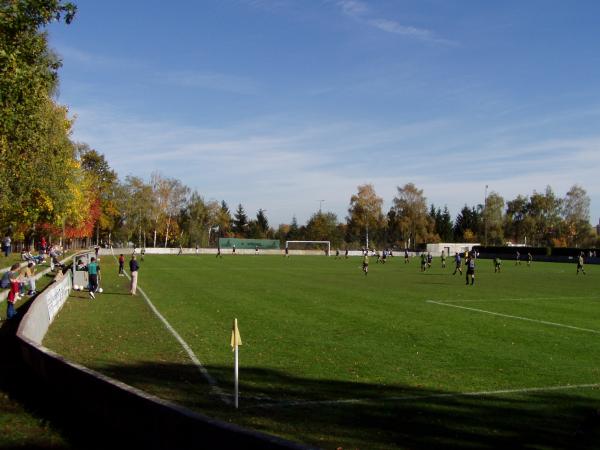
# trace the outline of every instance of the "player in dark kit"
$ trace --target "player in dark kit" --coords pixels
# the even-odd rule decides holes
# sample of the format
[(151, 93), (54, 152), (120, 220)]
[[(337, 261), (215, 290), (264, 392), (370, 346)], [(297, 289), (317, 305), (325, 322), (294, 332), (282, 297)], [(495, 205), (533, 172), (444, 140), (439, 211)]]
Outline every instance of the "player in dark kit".
[(584, 269), (584, 254), (585, 253), (581, 252), (578, 258), (577, 271), (576, 275), (577, 274), (578, 275), (580, 271), (585, 275), (586, 273)]
[(469, 276), (471, 276), (471, 285), (475, 284), (474, 283), (475, 275), (475, 258), (471, 255), (469, 255), (466, 261), (466, 265), (467, 269), (466, 274), (466, 285), (469, 285)]
[(427, 256), (425, 253), (421, 253), (421, 263), (420, 270), (421, 272), (425, 272), (427, 268)]
[(409, 263), (409, 254), (407, 249), (405, 249), (404, 256), (404, 260), (405, 264)]
[(494, 259), (494, 272), (496, 273), (500, 273), (501, 271), (501, 260), (500, 258), (496, 256)]
[(453, 273), (454, 276), (458, 270), (462, 276), (462, 267), (461, 269), (462, 264), (461, 257), (459, 253), (457, 252), (456, 251), (454, 261), (455, 259), (455, 270)]
[(531, 265), (533, 258), (532, 254), (529, 251), (527, 255), (528, 256), (528, 260), (527, 265), (530, 266), (531, 266)]
[(519, 265), (521, 264), (520, 257), (520, 253), (518, 250), (516, 253), (516, 260), (515, 265)]

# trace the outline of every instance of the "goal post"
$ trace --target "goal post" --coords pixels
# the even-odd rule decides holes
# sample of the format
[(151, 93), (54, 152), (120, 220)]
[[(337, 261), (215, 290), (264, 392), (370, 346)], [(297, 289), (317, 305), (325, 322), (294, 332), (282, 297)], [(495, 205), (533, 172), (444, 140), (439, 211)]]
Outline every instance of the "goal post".
[(289, 244), (315, 244), (324, 245), (328, 246), (326, 251), (328, 257), (330, 254), (331, 246), (330, 241), (326, 241), (304, 240), (290, 240), (285, 242), (285, 249), (289, 249)]

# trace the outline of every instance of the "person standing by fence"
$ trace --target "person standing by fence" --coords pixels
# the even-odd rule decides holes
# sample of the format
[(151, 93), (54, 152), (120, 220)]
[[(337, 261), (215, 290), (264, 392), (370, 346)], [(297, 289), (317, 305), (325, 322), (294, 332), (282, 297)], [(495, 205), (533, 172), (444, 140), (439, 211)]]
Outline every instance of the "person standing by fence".
[(3, 251), (6, 258), (11, 252), (11, 237), (7, 234), (4, 238), (2, 242)]
[(138, 275), (139, 265), (136, 259), (135, 255), (132, 255), (129, 265), (131, 277), (131, 281), (130, 292), (131, 295), (138, 295), (136, 294), (137, 286), (137, 279)]

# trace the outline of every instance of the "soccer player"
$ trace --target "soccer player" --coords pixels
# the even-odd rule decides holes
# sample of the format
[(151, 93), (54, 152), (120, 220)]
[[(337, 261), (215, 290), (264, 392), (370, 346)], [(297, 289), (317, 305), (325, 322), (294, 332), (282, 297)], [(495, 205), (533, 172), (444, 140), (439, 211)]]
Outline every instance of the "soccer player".
[(181, 243), (179, 247), (178, 255), (182, 255), (183, 253), (183, 249)]
[(405, 249), (404, 256), (404, 260), (405, 264), (409, 263), (409, 254), (407, 249)]
[(421, 254), (421, 263), (420, 270), (421, 272), (425, 272), (427, 267), (427, 256), (423, 251)]
[(532, 254), (529, 251), (528, 254), (528, 260), (527, 265), (530, 266), (531, 266), (531, 265), (533, 258)]
[(256, 246), (255, 247), (255, 255), (258, 255), (259, 253), (259, 249), (258, 245)]
[(232, 254), (235, 255), (236, 255), (236, 248), (235, 243), (232, 247)]
[(467, 270), (466, 275), (466, 285), (469, 285), (469, 276), (471, 276), (471, 285), (475, 284), (474, 283), (475, 275), (475, 260), (474, 256), (469, 255), (466, 261)]
[(497, 255), (494, 259), (494, 272), (496, 273), (500, 273), (501, 271), (501, 260)]
[(285, 247), (285, 252), (284, 257), (288, 258), (289, 256), (289, 249), (287, 245)]
[(446, 257), (445, 250), (443, 250), (441, 254), (441, 258), (442, 268), (446, 268)]
[(146, 252), (146, 251), (145, 247), (142, 247), (140, 252), (141, 256), (141, 261), (144, 261), (144, 256)]
[(516, 253), (516, 260), (515, 265), (519, 265), (521, 264), (520, 257), (520, 253), (518, 250)]
[(118, 257), (119, 269), (118, 275), (120, 276), (124, 276), (124, 265), (125, 259), (123, 254), (120, 254), (119, 259)]
[(100, 267), (96, 261), (96, 257), (92, 257), (90, 262), (87, 266), (89, 285), (89, 291), (90, 299), (95, 299), (95, 293), (98, 287), (98, 283), (100, 270)]
[(222, 256), (221, 251), (220, 244), (218, 244), (216, 258), (222, 258)]
[(585, 253), (581, 252), (578, 258), (577, 271), (576, 275), (577, 274), (578, 275), (580, 271), (585, 275), (586, 273), (584, 269), (584, 254)]
[(349, 253), (348, 248), (346, 248), (345, 251), (345, 259), (348, 259)]
[(335, 259), (340, 259), (340, 253), (339, 249), (336, 248)]
[(365, 252), (363, 256), (363, 262), (362, 269), (365, 274), (365, 277), (368, 273), (369, 259), (368, 252)]
[(427, 264), (428, 268), (431, 268), (432, 263), (433, 259), (432, 255), (428, 251), (427, 258)]
[(455, 270), (453, 273), (454, 276), (458, 270), (462, 276), (462, 263), (460, 254), (457, 252), (456, 251), (454, 259), (455, 261)]

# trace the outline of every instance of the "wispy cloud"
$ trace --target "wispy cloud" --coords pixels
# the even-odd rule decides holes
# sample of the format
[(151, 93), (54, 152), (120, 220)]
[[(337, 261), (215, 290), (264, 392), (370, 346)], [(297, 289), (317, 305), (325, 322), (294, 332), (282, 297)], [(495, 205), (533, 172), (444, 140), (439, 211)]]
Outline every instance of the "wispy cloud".
[(367, 4), (361, 1), (357, 0), (340, 0), (336, 3), (341, 9), (344, 14), (355, 17), (367, 13), (369, 10)]
[(241, 202), (251, 214), (260, 208), (269, 209), (269, 217), (273, 223), (289, 221), (294, 213), (302, 223), (317, 209), (316, 199), (326, 199), (325, 209), (335, 212), (341, 220), (345, 216), (349, 199), (359, 183), (372, 182), (389, 208), (397, 186), (412, 181), (424, 189), (429, 201), (439, 205), (447, 204), (455, 214), (464, 203), (475, 204), (482, 202), (483, 185), (488, 184), (507, 199), (542, 189), (549, 183), (560, 196), (575, 182), (584, 185), (596, 206), (600, 190), (595, 172), (600, 163), (600, 134), (574, 138), (530, 138), (522, 139), (490, 129), (477, 135), (475, 140), (467, 140), (468, 125), (448, 119), (387, 126), (363, 122), (297, 123), (269, 118), (255, 119), (251, 122), (231, 123), (217, 129), (163, 121), (151, 121), (116, 111), (112, 106), (72, 107), (79, 117), (75, 126), (75, 139), (88, 142), (104, 154), (121, 176), (133, 174), (147, 177), (153, 171), (159, 169), (167, 176), (176, 177), (208, 198), (223, 199), (233, 205)]
[(374, 17), (368, 4), (359, 0), (338, 0), (336, 3), (344, 15), (348, 16), (362, 23), (375, 28), (383, 32), (389, 33), (413, 39), (431, 43), (450, 45), (455, 45), (455, 42), (439, 37), (434, 31), (409, 25), (405, 25), (391, 19)]
[(366, 23), (382, 31), (412, 38), (433, 43), (437, 43), (450, 45), (455, 43), (449, 40), (440, 38), (431, 30), (419, 28), (411, 26), (405, 26), (395, 21), (386, 19), (371, 19)]
[(187, 71), (175, 71), (157, 75), (159, 80), (163, 82), (176, 85), (187, 88), (194, 88), (216, 90), (245, 95), (256, 94), (258, 91), (258, 86), (254, 81), (246, 77), (243, 77), (221, 73), (209, 72)]

